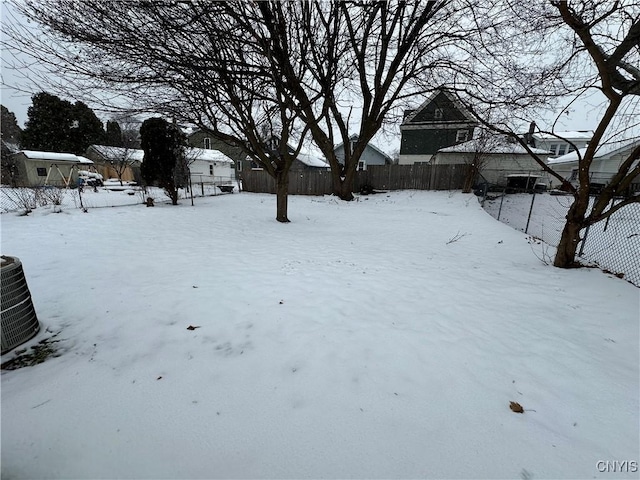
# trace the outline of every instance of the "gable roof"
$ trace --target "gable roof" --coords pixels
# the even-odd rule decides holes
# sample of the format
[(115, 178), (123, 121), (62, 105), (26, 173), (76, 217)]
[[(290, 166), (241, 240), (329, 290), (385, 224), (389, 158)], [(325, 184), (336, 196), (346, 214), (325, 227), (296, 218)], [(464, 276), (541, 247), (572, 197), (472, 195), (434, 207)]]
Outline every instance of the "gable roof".
[[(594, 155), (594, 159), (605, 159), (626, 151), (630, 151), (640, 145), (640, 137), (630, 140), (623, 140), (615, 142), (606, 143), (599, 146)], [(556, 158), (549, 160), (548, 165), (576, 162), (579, 160), (578, 152), (582, 157), (585, 153), (588, 147), (585, 147)]]
[(234, 163), (232, 159), (223, 153), (218, 150), (211, 149), (191, 148), (187, 148), (186, 154), (187, 156), (187, 160), (199, 160), (209, 162), (216, 162), (233, 164)]
[(16, 153), (19, 154), (23, 154), (26, 158), (34, 160), (43, 160), (59, 162), (64, 162), (86, 164), (93, 164), (94, 162), (85, 157), (67, 153), (48, 152), (27, 150), (23, 150)]
[[(378, 148), (374, 145), (370, 143), (369, 142), (365, 148), (369, 147), (370, 148), (382, 155), (384, 158), (390, 162), (392, 162), (393, 159), (387, 154)], [(349, 140), (353, 140), (358, 141), (356, 140), (360, 137), (356, 134), (352, 134), (349, 138)], [(334, 147), (334, 151), (341, 147), (343, 147), (344, 143), (345, 142), (342, 142)]]
[(329, 168), (329, 164), (322, 159), (309, 153), (304, 153), (300, 152), (297, 157), (297, 160), (306, 165), (311, 167), (322, 168)]
[(118, 147), (102, 145), (91, 145), (89, 148), (108, 160), (116, 159), (121, 160), (125, 158), (130, 161), (137, 161), (142, 162), (144, 157), (144, 151), (140, 149), (129, 149), (122, 147)]
[[(447, 99), (457, 110), (462, 116), (465, 121), (476, 124), (478, 123), (474, 116), (465, 108), (455, 95), (443, 88), (439, 88), (416, 109), (408, 111), (409, 113), (405, 115), (402, 125), (409, 124), (436, 123), (447, 123), (447, 120), (431, 120), (427, 122), (421, 121), (417, 121), (417, 118), (423, 110), (424, 110), (433, 102), (434, 102), (439, 95), (444, 95)], [(454, 122), (459, 123), (459, 119)]]
[(539, 140), (551, 140), (562, 141), (563, 139), (574, 140), (590, 140), (593, 136), (594, 131), (588, 130), (590, 131), (558, 131), (553, 134), (549, 133), (533, 133), (532, 137)]
[[(505, 139), (500, 138), (496, 138), (495, 141), (488, 145), (479, 144), (478, 139), (475, 139), (438, 150), (438, 152), (449, 153), (473, 153), (477, 152), (495, 154), (529, 155), (529, 154), (523, 146), (517, 143), (510, 142)], [(532, 152), (538, 155), (547, 155), (551, 153), (546, 150), (535, 148), (531, 148)]]

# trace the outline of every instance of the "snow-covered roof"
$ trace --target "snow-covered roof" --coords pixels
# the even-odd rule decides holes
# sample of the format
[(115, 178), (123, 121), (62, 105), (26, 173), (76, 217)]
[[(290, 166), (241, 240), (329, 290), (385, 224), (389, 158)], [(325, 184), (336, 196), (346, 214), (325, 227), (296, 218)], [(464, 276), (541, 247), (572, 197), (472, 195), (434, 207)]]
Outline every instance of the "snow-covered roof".
[[(371, 148), (380, 154), (386, 159), (392, 162), (392, 158), (386, 153), (381, 150), (371, 143), (367, 143), (367, 147)], [(357, 141), (359, 137), (357, 134), (353, 134), (348, 138), (351, 140)], [(341, 143), (335, 146), (334, 150), (336, 150), (341, 147), (343, 146), (344, 142), (341, 142)]]
[(144, 157), (144, 151), (140, 149), (130, 149), (122, 147), (118, 147), (101, 145), (91, 145), (91, 148), (101, 155), (106, 159), (116, 159), (120, 160), (125, 159), (132, 161), (137, 161), (142, 162)]
[(590, 140), (593, 135), (593, 131), (558, 131), (553, 134), (549, 133), (534, 133), (533, 137), (537, 139), (550, 140), (559, 140), (563, 139), (574, 140)]
[[(513, 154), (527, 155), (529, 154), (524, 147), (517, 143), (513, 143), (503, 140), (492, 141), (487, 144), (483, 145), (483, 141), (476, 139), (472, 139), (472, 140), (438, 150), (438, 152), (449, 153), (473, 153), (478, 152), (496, 154)], [(551, 153), (546, 150), (535, 148), (531, 148), (532, 152), (538, 155), (547, 155)]]
[(68, 153), (47, 152), (27, 150), (22, 150), (20, 153), (24, 154), (27, 158), (35, 160), (46, 160), (60, 162), (66, 162), (86, 164), (94, 164), (91, 160), (87, 158)]
[(92, 164), (95, 163), (91, 160), (83, 156), (77, 156), (78, 159), (81, 164)]
[[(640, 145), (640, 138), (630, 140), (625, 140), (607, 143), (599, 146), (594, 156), (594, 159), (605, 158), (612, 156), (620, 152), (632, 149)], [(587, 147), (577, 150), (576, 150), (562, 156), (549, 160), (548, 165), (577, 162), (579, 158), (578, 153), (581, 158), (585, 154)]]
[(300, 153), (297, 157), (298, 160), (304, 164), (311, 167), (328, 168), (329, 164), (322, 159), (318, 157), (308, 153)]
[(234, 164), (233, 160), (218, 150), (212, 149), (188, 148), (186, 153), (187, 157), (187, 161), (196, 160), (212, 162), (217, 162)]

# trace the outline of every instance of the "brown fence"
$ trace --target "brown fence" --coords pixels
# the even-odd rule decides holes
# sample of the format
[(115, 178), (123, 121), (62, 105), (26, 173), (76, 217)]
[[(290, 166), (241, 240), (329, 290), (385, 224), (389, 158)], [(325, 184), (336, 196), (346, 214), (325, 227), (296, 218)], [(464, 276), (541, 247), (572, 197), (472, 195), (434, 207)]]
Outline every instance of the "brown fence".
[[(426, 190), (461, 190), (468, 165), (440, 165), (416, 164), (409, 165), (368, 166), (366, 170), (357, 172), (354, 183), (354, 191), (360, 191), (364, 186), (379, 190), (403, 190), (407, 189)], [(295, 195), (316, 195), (331, 194), (333, 190), (330, 170), (310, 170), (299, 172), (291, 172), (289, 178), (289, 193)], [(262, 170), (249, 170), (242, 172), (243, 190), (258, 193), (275, 193), (275, 180)]]

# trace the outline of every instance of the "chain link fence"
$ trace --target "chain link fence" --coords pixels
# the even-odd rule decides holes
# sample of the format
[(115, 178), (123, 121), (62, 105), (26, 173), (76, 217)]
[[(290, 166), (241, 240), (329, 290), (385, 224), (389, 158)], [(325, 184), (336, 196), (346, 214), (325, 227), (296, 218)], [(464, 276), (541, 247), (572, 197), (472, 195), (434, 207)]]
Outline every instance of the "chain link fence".
[[(578, 256), (586, 263), (595, 265), (628, 281), (636, 286), (640, 286), (640, 204), (635, 203), (621, 208), (607, 219), (584, 229), (581, 233), (582, 241), (578, 250)], [(573, 200), (573, 196), (555, 195), (546, 192), (516, 193), (508, 193), (504, 190), (496, 192), (485, 191), (481, 198), (483, 208), (496, 219), (531, 236), (532, 242), (541, 241), (554, 247), (558, 245), (565, 222), (565, 216)], [(613, 203), (622, 201), (618, 199)]]

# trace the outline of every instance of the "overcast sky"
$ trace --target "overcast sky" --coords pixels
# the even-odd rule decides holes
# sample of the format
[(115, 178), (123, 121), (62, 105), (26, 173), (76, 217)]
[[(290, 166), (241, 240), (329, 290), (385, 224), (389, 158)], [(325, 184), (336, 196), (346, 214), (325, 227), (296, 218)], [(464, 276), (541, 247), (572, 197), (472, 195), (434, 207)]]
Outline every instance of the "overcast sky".
[[(27, 118), (27, 111), (31, 103), (31, 95), (43, 90), (24, 77), (26, 72), (12, 70), (11, 66), (14, 62), (4, 48), (1, 53), (2, 57), (1, 72), (1, 103), (16, 115), (19, 125), (23, 128)], [(556, 126), (556, 130), (592, 130), (596, 127), (598, 119), (602, 113), (602, 97), (598, 95), (593, 95), (572, 105), (571, 110), (568, 114), (564, 114)], [(372, 142), (382, 150), (391, 154), (400, 147), (400, 131), (396, 124), (385, 129), (376, 136)], [(2, 10), (3, 22), (7, 21), (6, 10), (6, 3), (2, 2), (0, 6)], [(97, 116), (106, 122), (110, 117), (96, 109)], [(416, 106), (423, 102), (424, 97), (416, 100)], [(48, 89), (49, 93), (59, 95), (59, 93)], [(78, 99), (65, 98), (70, 101), (74, 102)], [(558, 109), (563, 106), (559, 104)]]

